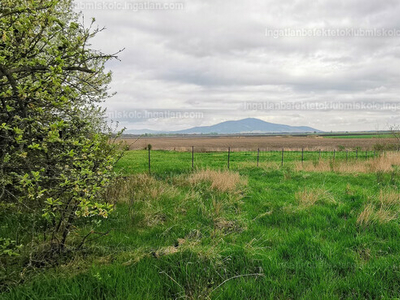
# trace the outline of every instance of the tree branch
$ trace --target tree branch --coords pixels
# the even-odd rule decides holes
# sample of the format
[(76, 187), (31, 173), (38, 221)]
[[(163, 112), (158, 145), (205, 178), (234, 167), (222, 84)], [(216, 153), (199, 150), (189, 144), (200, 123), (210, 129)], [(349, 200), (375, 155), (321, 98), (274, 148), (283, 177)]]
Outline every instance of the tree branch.
[(1, 9), (0, 12), (0, 17), (2, 18), (6, 17), (10, 15), (24, 13), (31, 13), (36, 12), (41, 10), (45, 10), (52, 7), (53, 6), (52, 4), (48, 4), (48, 5), (41, 6), (34, 9), (28, 8), (24, 8), (26, 9), (20, 8), (15, 10), (11, 10)]
[[(48, 71), (49, 67), (47, 66), (40, 65), (36, 66), (27, 66), (16, 68), (11, 69), (7, 71), (7, 73), (2, 72), (4, 74), (12, 74), (24, 72), (44, 71)], [(63, 67), (62, 69), (66, 71), (79, 71), (87, 73), (94, 73), (96, 72), (92, 70), (84, 67), (76, 66), (70, 66), (68, 67)], [(0, 65), (0, 72), (2, 68)]]

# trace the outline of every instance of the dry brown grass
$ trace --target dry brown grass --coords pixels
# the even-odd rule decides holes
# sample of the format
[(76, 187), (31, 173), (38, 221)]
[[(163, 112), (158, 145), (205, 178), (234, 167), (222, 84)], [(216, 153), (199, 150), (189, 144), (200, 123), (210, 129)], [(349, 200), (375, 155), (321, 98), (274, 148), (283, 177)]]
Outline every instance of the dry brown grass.
[(163, 197), (174, 197), (179, 194), (179, 190), (173, 186), (161, 181), (159, 181), (147, 174), (139, 174), (120, 179), (118, 186), (114, 187), (116, 196), (119, 202), (144, 201), (153, 200), (157, 200)]
[(357, 224), (364, 226), (375, 223), (381, 223), (379, 224), (387, 223), (396, 219), (397, 219), (400, 211), (400, 195), (398, 191), (390, 190), (381, 190), (377, 199), (370, 199), (371, 202), (367, 204), (364, 209), (360, 214), (357, 220)]
[(396, 219), (397, 219), (397, 217), (398, 213), (393, 211), (386, 207), (381, 206), (379, 209), (376, 209), (374, 205), (370, 203), (365, 206), (365, 207), (357, 219), (357, 224), (362, 226), (366, 226), (370, 224), (377, 223), (384, 224), (382, 223), (387, 223)]
[(366, 225), (370, 223), (374, 220), (374, 213), (375, 209), (374, 205), (370, 203), (366, 205), (363, 211), (362, 211), (357, 219), (357, 224), (362, 225)]
[(205, 169), (207, 170), (199, 170), (189, 176), (188, 180), (190, 184), (195, 185), (200, 183), (207, 182), (211, 184), (211, 189), (217, 190), (221, 192), (232, 192), (237, 190), (238, 188), (247, 184), (247, 180), (243, 179), (239, 174), (239, 173), (227, 171), (213, 170)]
[[(129, 213), (132, 220), (136, 220), (136, 225), (146, 227), (152, 227), (162, 225), (178, 218), (188, 210), (190, 206), (196, 205), (205, 217), (215, 220), (223, 217), (225, 213), (240, 209), (240, 205), (242, 196), (241, 190), (248, 182), (235, 172), (211, 170), (199, 170), (189, 175), (183, 175), (175, 178), (172, 183), (157, 179), (147, 174), (139, 174), (124, 178), (114, 187), (115, 190), (109, 194), (114, 194), (117, 200), (116, 202), (129, 204)], [(179, 188), (179, 185), (190, 186), (194, 187), (200, 183), (207, 183), (204, 188), (225, 193), (204, 198), (195, 188), (191, 188), (183, 194)]]
[[(181, 192), (174, 186), (163, 181), (158, 180), (147, 174), (140, 174), (127, 177), (120, 178), (113, 187), (113, 190), (108, 191), (108, 197), (112, 197), (115, 203), (129, 203), (129, 214), (132, 220), (139, 218), (141, 221), (137, 224), (140, 226), (151, 227), (163, 224), (175, 216), (164, 206), (164, 201), (168, 201), (171, 199), (177, 199)], [(140, 210), (141, 214), (139, 215), (136, 207), (139, 203), (142, 208)], [(178, 214), (178, 211), (182, 208), (177, 204), (174, 208)]]
[(212, 203), (213, 211), (215, 217), (219, 217), (223, 211), (224, 207), (224, 202), (220, 201), (218, 201), (215, 197), (212, 199)]
[(304, 189), (297, 192), (296, 191), (295, 197), (299, 202), (299, 206), (307, 207), (311, 206), (320, 201), (326, 202), (335, 203), (335, 200), (333, 196), (326, 190), (322, 188), (304, 188)]
[(398, 212), (394, 212), (386, 208), (382, 207), (375, 213), (376, 219), (377, 221), (381, 223), (387, 223), (396, 219), (397, 219)]
[(379, 199), (381, 206), (390, 207), (399, 206), (400, 204), (400, 193), (397, 191), (392, 190), (384, 191), (386, 190), (381, 190), (379, 195)]
[(104, 198), (105, 199), (111, 203), (115, 203), (121, 201), (126, 201), (129, 196), (127, 196), (133, 193), (133, 192), (130, 187), (133, 186), (129, 184), (129, 183), (131, 179), (130, 177), (127, 178), (121, 177), (115, 180), (105, 191), (103, 196)]
[(304, 162), (304, 164), (298, 163), (295, 164), (296, 170), (298, 171), (302, 170), (310, 172), (326, 172), (333, 171), (341, 173), (360, 173), (383, 172), (390, 172), (393, 170), (393, 166), (400, 166), (400, 153), (395, 152), (391, 152), (381, 156), (369, 160), (347, 161), (349, 162), (341, 161), (337, 161), (333, 162), (328, 160), (321, 160), (316, 163), (310, 162)]

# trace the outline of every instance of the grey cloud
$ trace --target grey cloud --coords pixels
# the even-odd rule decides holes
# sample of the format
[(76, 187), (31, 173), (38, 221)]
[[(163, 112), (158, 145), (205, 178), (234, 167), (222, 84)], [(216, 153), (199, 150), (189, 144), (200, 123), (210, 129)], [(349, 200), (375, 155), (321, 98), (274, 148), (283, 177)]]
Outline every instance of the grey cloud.
[(157, 130), (164, 129), (175, 130), (233, 119), (256, 117), (273, 122), (309, 126), (324, 130), (374, 130), (378, 123), (383, 130), (387, 123), (400, 123), (397, 111), (384, 110), (356, 111), (303, 111), (299, 112), (243, 110), (243, 103), (247, 101), (268, 101), (278, 103), (282, 101), (334, 102), (399, 103), (400, 37), (288, 37), (276, 38), (265, 36), (265, 29), (306, 28), (328, 29), (343, 28), (395, 28), (400, 29), (400, 2), (393, 0), (379, 2), (370, 0), (310, 1), (303, 0), (282, 2), (277, 0), (259, 1), (185, 0), (185, 9), (181, 11), (170, 11), (88, 10), (82, 12), (88, 17), (95, 16), (99, 25), (108, 27), (93, 42), (93, 47), (110, 53), (125, 48), (118, 61), (111, 62), (106, 66), (113, 71), (112, 90), (119, 93), (103, 105), (111, 111), (150, 109), (191, 110), (204, 110), (204, 117), (200, 119), (154, 118), (132, 120), (123, 118), (124, 125), (133, 129), (147, 128)]

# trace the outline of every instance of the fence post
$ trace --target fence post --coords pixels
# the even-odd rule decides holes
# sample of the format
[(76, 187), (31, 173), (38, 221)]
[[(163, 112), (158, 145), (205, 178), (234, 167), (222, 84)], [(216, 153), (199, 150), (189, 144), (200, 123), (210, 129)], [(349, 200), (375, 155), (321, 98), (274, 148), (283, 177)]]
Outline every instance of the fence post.
[(228, 169), (230, 169), (230, 147), (228, 147)]
[(376, 150), (374, 150), (373, 156), (375, 159), (376, 154)]
[(333, 154), (333, 161), (335, 161), (336, 151), (336, 149), (334, 149)]
[(194, 169), (194, 146), (192, 146), (192, 169)]
[(302, 165), (303, 167), (304, 159), (304, 148), (302, 148), (302, 155), (301, 162), (302, 160)]
[(368, 159), (368, 150), (366, 150), (366, 159)]
[(319, 149), (319, 160), (321, 160), (321, 149)]
[(358, 149), (356, 149), (356, 160), (358, 160)]
[(348, 162), (348, 150), (346, 150), (346, 162)]
[(281, 166), (283, 166), (284, 162), (284, 148), (282, 148), (282, 155), (281, 162)]
[(260, 150), (258, 147), (257, 154), (257, 168), (259, 165), (259, 158)]

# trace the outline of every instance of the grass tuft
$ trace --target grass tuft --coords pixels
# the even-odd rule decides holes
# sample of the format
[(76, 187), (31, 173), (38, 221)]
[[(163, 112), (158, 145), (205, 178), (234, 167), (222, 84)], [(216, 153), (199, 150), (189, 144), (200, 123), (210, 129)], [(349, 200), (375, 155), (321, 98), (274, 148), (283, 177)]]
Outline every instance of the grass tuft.
[(298, 201), (300, 206), (307, 207), (315, 205), (318, 201), (319, 202), (335, 203), (335, 200), (333, 196), (326, 190), (322, 188), (305, 188), (301, 190), (296, 192), (295, 195), (296, 200)]
[(400, 212), (400, 195), (398, 191), (392, 190), (380, 190), (378, 198), (372, 198), (369, 203), (365, 205), (364, 210), (360, 214), (357, 220), (357, 224), (361, 226), (365, 226), (376, 223), (383, 224), (388, 223), (397, 219)]
[(227, 171), (215, 170), (205, 169), (207, 170), (200, 170), (194, 173), (190, 176), (188, 180), (190, 184), (195, 185), (205, 182), (209, 182), (211, 185), (211, 189), (220, 191), (221, 192), (231, 192), (237, 190), (239, 186), (247, 185), (247, 181), (238, 174), (240, 173)]
[(364, 209), (360, 214), (357, 219), (357, 224), (361, 225), (361, 226), (370, 224), (372, 222), (375, 220), (374, 215), (375, 209), (374, 205), (370, 203), (371, 204), (367, 204)]
[(396, 206), (397, 208), (400, 204), (400, 194), (398, 191), (392, 190), (380, 190), (379, 196), (379, 200), (381, 204), (381, 206), (392, 207)]

